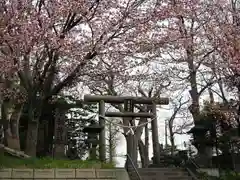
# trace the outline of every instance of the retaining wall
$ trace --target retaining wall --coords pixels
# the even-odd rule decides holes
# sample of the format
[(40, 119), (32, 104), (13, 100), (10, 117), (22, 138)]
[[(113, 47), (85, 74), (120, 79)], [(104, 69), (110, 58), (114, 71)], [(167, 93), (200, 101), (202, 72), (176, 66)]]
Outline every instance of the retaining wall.
[(0, 179), (8, 180), (12, 179), (19, 180), (50, 180), (103, 180), (129, 180), (128, 174), (127, 173), (125, 169), (119, 169), (121, 168), (117, 169), (0, 169)]

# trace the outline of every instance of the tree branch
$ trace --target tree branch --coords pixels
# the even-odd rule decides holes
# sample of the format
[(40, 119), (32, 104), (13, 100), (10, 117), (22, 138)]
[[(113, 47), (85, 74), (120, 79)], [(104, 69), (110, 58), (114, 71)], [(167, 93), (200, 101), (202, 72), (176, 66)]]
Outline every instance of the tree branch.
[(81, 69), (82, 68), (86, 65), (87, 61), (88, 60), (93, 59), (97, 54), (97, 52), (95, 51), (91, 53), (89, 53), (87, 54), (82, 62), (80, 63), (79, 64), (66, 78), (55, 86), (49, 94), (49, 95), (46, 96), (46, 99), (48, 99), (52, 96), (57, 94), (65, 87), (72, 84), (75, 79), (78, 75), (78, 74)]

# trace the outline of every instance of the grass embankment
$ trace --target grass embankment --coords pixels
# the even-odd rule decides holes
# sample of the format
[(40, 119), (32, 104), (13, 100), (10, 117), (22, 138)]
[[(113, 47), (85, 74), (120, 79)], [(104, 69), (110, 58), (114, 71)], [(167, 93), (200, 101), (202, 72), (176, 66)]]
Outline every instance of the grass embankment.
[(37, 159), (39, 158), (20, 159), (15, 157), (3, 155), (0, 155), (0, 168), (39, 168), (43, 169), (52, 168), (80, 168), (78, 169), (85, 168), (96, 168), (109, 169), (114, 168), (114, 165), (113, 164), (97, 162), (98, 161), (93, 161), (85, 160), (87, 161), (79, 160), (66, 160), (47, 158), (43, 158)]

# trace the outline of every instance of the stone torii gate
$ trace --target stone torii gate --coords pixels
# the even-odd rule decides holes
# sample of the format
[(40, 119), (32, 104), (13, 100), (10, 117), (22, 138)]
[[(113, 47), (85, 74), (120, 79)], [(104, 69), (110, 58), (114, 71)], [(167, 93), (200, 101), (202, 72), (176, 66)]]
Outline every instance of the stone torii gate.
[[(84, 98), (84, 102), (89, 103), (98, 103), (99, 105), (99, 125), (104, 127), (105, 125), (105, 118), (103, 117), (122, 117), (123, 119), (123, 125), (125, 126), (129, 126), (129, 124), (134, 118), (143, 117), (147, 118), (151, 118), (152, 137), (153, 149), (154, 163), (156, 164), (160, 164), (160, 154), (159, 145), (158, 130), (156, 110), (156, 105), (165, 105), (169, 104), (169, 98), (151, 98), (143, 97), (121, 96), (110, 96), (90, 95), (85, 95)], [(99, 151), (100, 159), (102, 162), (106, 161), (106, 153), (105, 130), (106, 129), (102, 130), (99, 137), (100, 143)], [(105, 112), (105, 103), (116, 104), (124, 104), (124, 112)], [(141, 112), (135, 113), (134, 110), (134, 105), (137, 104), (141, 104), (151, 106), (151, 113), (147, 112)], [(134, 139), (132, 138), (127, 139), (127, 152), (132, 159), (136, 159), (137, 155), (137, 154), (132, 153), (132, 144), (134, 143)]]

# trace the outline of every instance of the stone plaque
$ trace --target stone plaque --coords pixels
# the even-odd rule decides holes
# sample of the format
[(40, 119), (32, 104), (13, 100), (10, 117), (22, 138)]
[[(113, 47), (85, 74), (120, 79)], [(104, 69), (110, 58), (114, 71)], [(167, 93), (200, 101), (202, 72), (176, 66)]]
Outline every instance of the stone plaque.
[(54, 132), (55, 142), (57, 144), (66, 144), (67, 138), (67, 134), (65, 122), (66, 119), (64, 110), (62, 113), (58, 108), (55, 112), (55, 134)]

